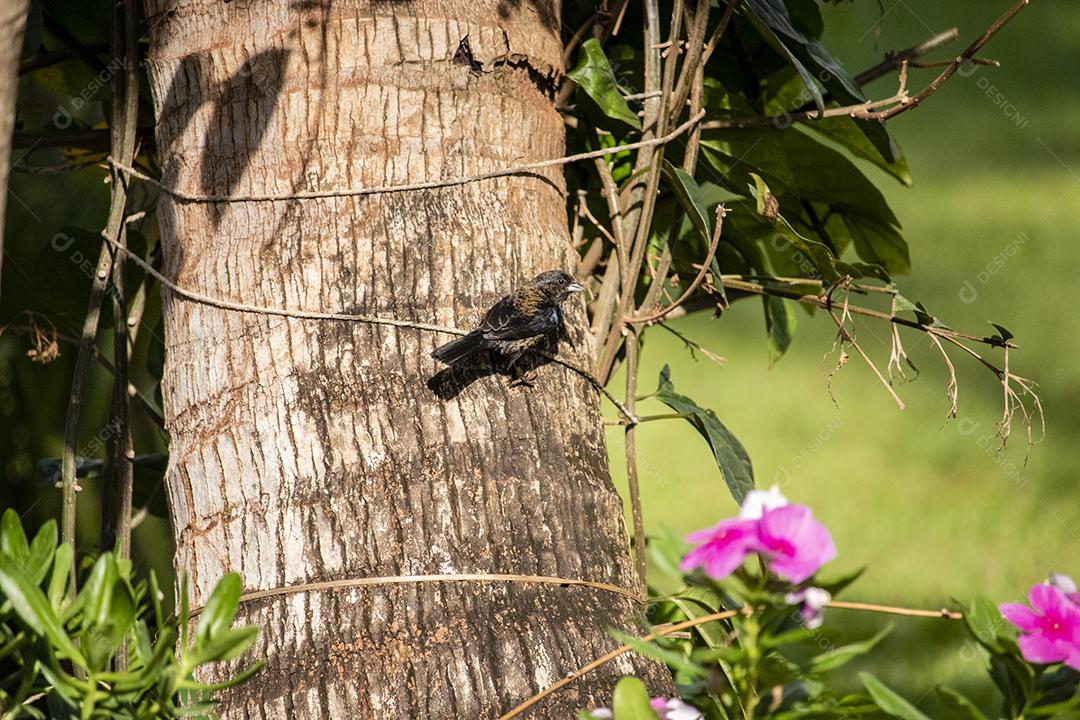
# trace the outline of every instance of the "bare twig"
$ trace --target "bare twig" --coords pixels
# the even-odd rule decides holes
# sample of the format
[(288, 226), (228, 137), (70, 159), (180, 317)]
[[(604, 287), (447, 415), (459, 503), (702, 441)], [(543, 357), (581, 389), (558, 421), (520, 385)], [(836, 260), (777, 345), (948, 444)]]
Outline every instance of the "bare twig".
[(842, 344), (846, 343), (851, 345), (870, 368), (879, 381), (888, 392), (901, 410), (905, 409), (905, 404), (869, 357), (857, 342), (853, 334), (849, 333), (846, 328), (846, 323), (850, 316), (848, 309), (848, 292), (845, 293), (842, 316), (838, 318), (833, 310), (831, 293), (826, 297), (828, 313), (838, 327), (838, 334)]
[[(891, 339), (890, 356), (887, 368), (890, 383), (894, 382), (895, 377), (905, 382), (908, 378), (903, 366), (906, 364), (914, 370), (915, 368), (904, 347), (899, 332), (899, 325), (890, 323)], [(890, 314), (896, 317), (897, 295), (894, 291), (891, 300)]]
[(659, 322), (658, 326), (674, 335), (683, 342), (690, 352), (692, 358), (696, 360), (695, 353), (699, 352), (711, 361), (722, 368), (726, 363), (726, 359), (701, 345), (664, 322)]
[(771, 125), (779, 127), (787, 127), (791, 122), (800, 121), (820, 120), (825, 118), (845, 116), (863, 120), (880, 119), (877, 108), (899, 106), (909, 102), (909, 98), (906, 85), (907, 81), (907, 60), (901, 62), (897, 93), (892, 96), (879, 100), (872, 100), (861, 103), (826, 109), (822, 112), (816, 109), (786, 113), (769, 116), (757, 116), (720, 120), (707, 121), (700, 126), (705, 130), (716, 129), (738, 129), (761, 125)]
[[(506, 713), (500, 716), (498, 720), (509, 720), (520, 715), (526, 710), (550, 695), (585, 675), (613, 660), (633, 650), (630, 645), (622, 645), (587, 664), (526, 700)], [(666, 636), (682, 630), (711, 622), (727, 619), (735, 616), (739, 611), (729, 610), (699, 617), (679, 623), (671, 624), (665, 627), (654, 631), (642, 637), (641, 642), (648, 642), (653, 640), (657, 637)]]
[(620, 268), (619, 264), (609, 260), (601, 280), (601, 284), (592, 307), (593, 320), (591, 330), (596, 347), (602, 347), (608, 336), (620, 284), (619, 272)]
[[(946, 66), (953, 61), (947, 59), (932, 61), (909, 61), (909, 67), (915, 68), (926, 69)], [(976, 56), (964, 60), (964, 64), (995, 67), (1001, 67), (1001, 62), (995, 59)]]
[[(432, 324), (359, 314), (322, 312), (260, 306), (226, 300), (187, 289), (178, 285), (165, 276), (145, 260), (105, 235), (106, 242), (138, 265), (151, 276), (158, 280), (164, 287), (178, 296), (193, 302), (231, 311), (303, 319), (345, 321), (414, 329), (458, 336), (464, 336), (467, 332), (460, 329)], [(631, 422), (636, 422), (636, 417), (589, 372), (555, 356), (535, 348), (531, 351), (578, 373), (613, 403), (618, 410)]]
[[(790, 299), (801, 303), (823, 308), (827, 308), (830, 304), (824, 295), (808, 294), (781, 287), (775, 287), (747, 281), (736, 275), (722, 275), (721, 284), (726, 288), (757, 295), (768, 295)], [(1001, 343), (993, 342), (985, 338), (941, 327), (931, 327), (909, 319), (861, 306), (848, 305), (849, 314), (873, 318), (924, 332), (932, 332), (943, 338), (972, 341), (992, 346), (1001, 346)], [(1001, 371), (975, 353), (976, 357), (997, 374)], [(817, 281), (809, 280), (805, 284), (816, 286)], [(862, 286), (867, 291), (875, 286)], [(1005, 343), (1010, 347), (1017, 347), (1010, 343)]]
[(1013, 18), (1029, 4), (1030, 0), (1020, 0), (1000, 17), (978, 38), (950, 63), (946, 66), (944, 70), (921, 91), (905, 101), (885, 110), (873, 114), (873, 118), (884, 121), (916, 107), (941, 87), (956, 71), (959, 67), (974, 58), (980, 49)]
[(719, 23), (710, 37), (703, 52), (700, 65), (704, 66), (708, 61), (725, 33), (736, 8), (740, 5), (740, 0), (729, 0)]
[(669, 104), (670, 121), (674, 122), (681, 113), (691, 90), (695, 75), (702, 65), (700, 61), (704, 50), (704, 41), (710, 13), (710, 0), (697, 0), (692, 20), (688, 27), (687, 52)]
[[(695, 292), (708, 273), (719, 243), (723, 221), (726, 213), (726, 209), (722, 204), (717, 206), (715, 227), (709, 249), (696, 277), (678, 299), (671, 304), (660, 309), (648, 315), (636, 315), (627, 321), (636, 324), (647, 324), (655, 322), (664, 318), (681, 305)], [(662, 282), (664, 278), (658, 278), (657, 282)]]
[(930, 53), (959, 38), (959, 29), (954, 27), (937, 34), (917, 45), (898, 51), (889, 51), (882, 62), (861, 72), (855, 77), (855, 81), (862, 86), (899, 68), (903, 61), (916, 59)]
[[(590, 662), (516, 706), (508, 712), (500, 716), (498, 720), (509, 720), (520, 715), (526, 710), (547, 697), (573, 682), (613, 660), (633, 650), (632, 646), (627, 644), (619, 647)], [(879, 613), (908, 617), (955, 620), (962, 619), (962, 614), (945, 608), (938, 610), (926, 610), (857, 602), (832, 601), (827, 604), (829, 608)], [(704, 624), (730, 619), (747, 610), (728, 610), (709, 614), (681, 622), (654, 627), (652, 631), (640, 638), (640, 642), (647, 642)]]
[[(112, 179), (112, 204), (109, 221), (105, 231), (119, 246), (112, 263), (114, 339), (114, 362), (113, 389), (110, 413), (111, 432), (108, 440), (102, 530), (102, 548), (115, 548), (121, 558), (130, 558), (133, 478), (130, 426), (130, 398), (128, 394), (128, 320), (125, 274), (126, 269), (127, 223), (124, 214), (127, 201), (127, 187), (116, 172)], [(114, 153), (130, 158), (134, 156), (135, 134), (139, 100), (136, 3), (127, 0), (114, 9), (112, 41), (114, 57), (123, 59), (123, 72), (114, 79), (113, 107)], [(126, 669), (126, 653), (117, 655), (118, 670)], [(118, 210), (119, 222), (114, 223), (113, 210)]]
[(453, 177), (441, 180), (395, 185), (347, 189), (301, 191), (283, 195), (261, 194), (215, 195), (201, 196), (178, 191), (133, 167), (128, 163), (110, 156), (107, 160), (113, 167), (154, 186), (177, 201), (192, 203), (263, 202), (361, 196), (442, 188), (514, 175), (525, 175), (537, 170), (616, 154), (624, 151), (661, 146), (670, 142), (697, 124), (705, 114), (701, 112), (665, 135), (623, 145), (510, 167), (477, 175)]
[(952, 362), (937, 336), (928, 332), (928, 337), (937, 348), (941, 354), (949, 374), (949, 380), (947, 386), (947, 395), (950, 401), (950, 408), (947, 414), (947, 418), (951, 419), (957, 417), (958, 409), (958, 386), (956, 370)]
[[(648, 598), (648, 588), (646, 574), (646, 561), (645, 534), (636, 455), (636, 422), (626, 425), (624, 444), (635, 545), (635, 565), (643, 601)], [(626, 388), (625, 403), (630, 416), (636, 416), (637, 371), (638, 349), (636, 330), (631, 327), (625, 341), (626, 369)]]

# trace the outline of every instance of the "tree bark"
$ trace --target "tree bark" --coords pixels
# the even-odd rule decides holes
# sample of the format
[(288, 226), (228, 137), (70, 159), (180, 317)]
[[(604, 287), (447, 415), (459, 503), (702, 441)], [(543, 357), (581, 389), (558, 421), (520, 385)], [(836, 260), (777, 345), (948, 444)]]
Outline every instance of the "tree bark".
[[(413, 329), (227, 312), (164, 294), (167, 358), (162, 388), (171, 442), (168, 481), (179, 571), (188, 571), (197, 606), (226, 570), (241, 572), (247, 592), (332, 579), (462, 573), (545, 575), (639, 587), (629, 557), (620, 499), (610, 482), (596, 389), (561, 365), (543, 365), (532, 388), (511, 389), (502, 375), (482, 376), (464, 388), (427, 385), (438, 368), (428, 353), (450, 337)], [(301, 3), (146, 0), (151, 36), (148, 65), (157, 118), (157, 143), (166, 183), (193, 194), (286, 194), (302, 190), (382, 186), (474, 174), (565, 154), (562, 122), (551, 101), (560, 66), (559, 6), (542, 0), (436, 0)], [(346, 198), (205, 204), (162, 200), (159, 211), (167, 274), (184, 287), (263, 306), (346, 311), (468, 328), (512, 286), (547, 268), (573, 269), (561, 170), (425, 191)], [(641, 606), (620, 594), (580, 586), (454, 581), (301, 592), (244, 603), (240, 618), (263, 628), (252, 655), (269, 661), (257, 678), (225, 697), (228, 718), (491, 717), (509, 709), (615, 645), (606, 630), (641, 620)], [(614, 678), (636, 668), (624, 657), (552, 697), (534, 716), (568, 718), (579, 708), (608, 703)], [(560, 351), (587, 368), (593, 351), (580, 298), (567, 313), (575, 346)], [(659, 692), (671, 684), (664, 669), (642, 663), (635, 670)], [(474, 63), (457, 51), (466, 36)]]
[(29, 0), (6, 0), (0, 8), (0, 270), (2, 270), (6, 202), (8, 193), (8, 180), (13, 133), (16, 116), (16, 105), (19, 63), (23, 46), (23, 38), (30, 6)]

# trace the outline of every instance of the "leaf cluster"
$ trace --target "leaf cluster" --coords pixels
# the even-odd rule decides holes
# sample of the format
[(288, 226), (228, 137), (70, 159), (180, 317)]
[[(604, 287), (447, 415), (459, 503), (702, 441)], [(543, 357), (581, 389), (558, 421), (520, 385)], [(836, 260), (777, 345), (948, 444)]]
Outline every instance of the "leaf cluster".
[(93, 561), (77, 594), (69, 592), (74, 560), (71, 545), (58, 543), (56, 522), (48, 521), (29, 541), (17, 514), (9, 508), (0, 519), (0, 716), (5, 720), (18, 718), (153, 719), (207, 714), (212, 709), (216, 692), (243, 682), (261, 667), (260, 661), (221, 684), (206, 684), (193, 679), (195, 671), (208, 664), (236, 659), (252, 645), (258, 632), (256, 626), (232, 627), (241, 593), (241, 579), (233, 572), (221, 578), (201, 613), (193, 637), (189, 637), (186, 586), (183, 592), (180, 616), (165, 616), (155, 575), (146, 580), (134, 581), (131, 561), (106, 551)]

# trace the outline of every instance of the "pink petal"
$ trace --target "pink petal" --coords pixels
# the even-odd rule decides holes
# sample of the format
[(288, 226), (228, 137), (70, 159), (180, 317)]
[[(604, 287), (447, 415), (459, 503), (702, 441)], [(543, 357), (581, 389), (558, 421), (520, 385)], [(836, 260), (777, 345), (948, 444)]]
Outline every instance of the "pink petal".
[(1029, 662), (1041, 664), (1055, 663), (1065, 660), (1069, 653), (1043, 634), (1036, 633), (1022, 635), (1018, 640), (1018, 644), (1025, 659)]
[(1027, 632), (1032, 632), (1038, 630), (1040, 617), (1027, 606), (1022, 604), (1014, 603), (1000, 604), (998, 609), (1004, 619), (1022, 631)]
[(713, 528), (696, 532), (687, 537), (691, 540), (703, 541), (703, 544), (687, 553), (680, 564), (680, 571), (687, 572), (698, 567), (703, 567), (706, 574), (714, 579), (721, 579), (729, 575), (742, 564), (746, 556), (756, 544), (756, 522), (729, 519), (721, 522)]
[(1080, 670), (1080, 647), (1073, 646), (1065, 661), (1067, 665), (1076, 670)]
[(829, 532), (822, 524), (813, 518), (810, 510), (804, 506), (789, 505), (777, 509), (766, 511), (759, 525), (759, 533), (762, 545), (769, 558), (770, 569), (776, 574), (798, 584), (813, 575), (823, 564), (836, 557), (836, 549)]
[(1040, 614), (1044, 616), (1054, 614), (1063, 604), (1064, 597), (1062, 592), (1058, 589), (1050, 585), (1040, 583), (1032, 586), (1029, 590), (1028, 596), (1031, 606)]

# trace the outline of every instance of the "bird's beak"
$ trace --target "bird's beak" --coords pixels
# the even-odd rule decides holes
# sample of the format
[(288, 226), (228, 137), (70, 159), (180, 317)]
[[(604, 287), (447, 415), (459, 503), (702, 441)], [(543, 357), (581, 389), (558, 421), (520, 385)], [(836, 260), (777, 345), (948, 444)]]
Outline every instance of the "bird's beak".
[(584, 292), (585, 288), (577, 282), (573, 282), (568, 285), (566, 289), (568, 293)]

